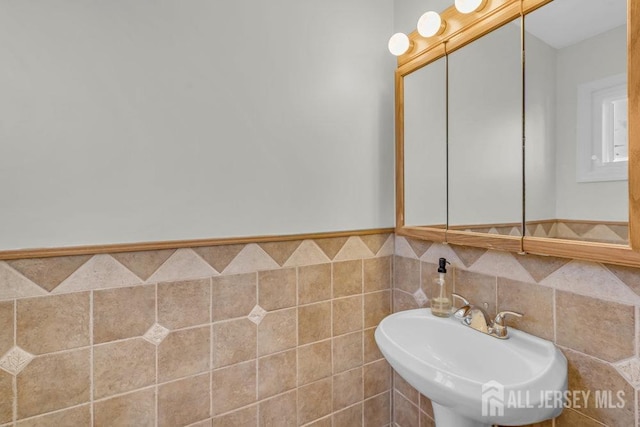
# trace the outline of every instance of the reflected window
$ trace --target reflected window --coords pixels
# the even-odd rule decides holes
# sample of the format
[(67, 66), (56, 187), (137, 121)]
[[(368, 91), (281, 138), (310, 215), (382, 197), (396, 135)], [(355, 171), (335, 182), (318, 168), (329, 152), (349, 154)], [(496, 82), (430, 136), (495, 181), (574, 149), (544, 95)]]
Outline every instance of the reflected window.
[(626, 180), (628, 175), (628, 109), (626, 75), (621, 74), (578, 86), (578, 100), (577, 123), (578, 148), (577, 182), (609, 181)]
[(602, 136), (603, 146), (603, 162), (606, 163), (628, 161), (628, 99), (625, 93), (606, 99), (603, 103), (603, 132)]

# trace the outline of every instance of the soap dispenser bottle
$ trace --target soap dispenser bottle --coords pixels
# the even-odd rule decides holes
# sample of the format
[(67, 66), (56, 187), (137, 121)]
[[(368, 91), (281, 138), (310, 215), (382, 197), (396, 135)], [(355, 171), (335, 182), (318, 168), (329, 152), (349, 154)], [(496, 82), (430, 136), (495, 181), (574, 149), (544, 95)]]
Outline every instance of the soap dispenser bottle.
[(430, 305), (432, 314), (439, 317), (449, 317), (451, 313), (451, 295), (447, 288), (445, 277), (446, 269), (446, 264), (451, 264), (444, 258), (439, 258), (438, 277), (434, 279), (433, 291)]

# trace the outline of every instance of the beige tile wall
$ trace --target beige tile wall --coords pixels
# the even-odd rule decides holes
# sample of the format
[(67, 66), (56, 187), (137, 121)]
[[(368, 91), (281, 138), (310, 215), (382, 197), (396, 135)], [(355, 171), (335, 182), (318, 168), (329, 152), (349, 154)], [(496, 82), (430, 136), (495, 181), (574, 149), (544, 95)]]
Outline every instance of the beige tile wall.
[(433, 426), (431, 403), (391, 371), (374, 344), (373, 330), (394, 304), (394, 311), (425, 306), (438, 257), (444, 256), (453, 263), (449, 276), (456, 291), (473, 300), (488, 303), (490, 311), (512, 309), (526, 312), (524, 319), (512, 321), (516, 327), (555, 342), (569, 359), (570, 390), (623, 389), (628, 404), (622, 409), (597, 409), (593, 403), (587, 409), (565, 410), (562, 416), (544, 426), (638, 426), (636, 412), (640, 372), (637, 344), (640, 297), (640, 270), (557, 258), (525, 256), (450, 245), (435, 244), (386, 235), (100, 255), (22, 260), (0, 262), (0, 426), (221, 426), (388, 426), (393, 408), (397, 426)]
[(394, 236), (385, 234), (367, 236), (102, 255), (20, 260), (0, 262), (0, 427), (55, 426), (317, 426), (388, 426), (391, 421), (391, 369), (376, 348), (372, 333), (380, 320), (391, 312), (391, 289)]
[[(545, 427), (594, 427), (598, 426), (623, 427), (638, 426), (638, 389), (640, 385), (640, 361), (638, 349), (640, 294), (640, 269), (636, 269), (565, 259), (514, 254), (460, 246), (415, 241), (396, 236), (394, 267), (394, 311), (425, 307), (424, 296), (430, 297), (430, 285), (435, 275), (438, 259), (443, 256), (452, 263), (448, 276), (454, 290), (476, 303), (488, 303), (490, 315), (497, 310), (509, 309), (526, 313), (522, 319), (509, 320), (513, 326), (556, 343), (569, 360), (569, 390), (592, 390), (591, 397), (585, 408), (566, 409), (558, 419), (539, 424)], [(399, 377), (394, 375), (394, 422), (401, 427), (424, 427), (433, 425), (430, 402)], [(624, 391), (625, 408), (617, 409), (599, 409), (593, 399), (596, 390)]]

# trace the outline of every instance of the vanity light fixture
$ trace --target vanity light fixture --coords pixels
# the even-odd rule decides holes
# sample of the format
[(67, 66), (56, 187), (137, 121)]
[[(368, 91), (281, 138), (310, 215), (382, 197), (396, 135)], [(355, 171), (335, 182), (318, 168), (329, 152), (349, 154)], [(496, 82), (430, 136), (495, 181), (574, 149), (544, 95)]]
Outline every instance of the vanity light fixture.
[[(417, 23), (417, 32), (422, 38), (427, 38), (442, 34), (445, 30), (447, 25), (446, 21), (436, 11), (428, 11), (421, 16)], [(390, 52), (396, 56), (401, 56), (410, 50), (412, 42), (406, 34), (402, 33), (395, 33), (389, 40), (388, 47)], [(488, 0), (454, 0), (454, 5), (458, 12), (465, 14), (479, 11), (485, 7)]]
[(455, 0), (455, 6), (458, 11), (462, 13), (466, 14), (481, 10), (486, 4), (488, 0)]
[(431, 37), (442, 33), (445, 29), (446, 23), (437, 12), (432, 11), (428, 11), (421, 16), (418, 21), (417, 26), (417, 30), (419, 34), (423, 37)]
[(405, 53), (410, 49), (411, 43), (407, 35), (403, 33), (397, 33), (393, 34), (389, 40), (388, 47), (390, 52), (395, 56), (399, 56)]

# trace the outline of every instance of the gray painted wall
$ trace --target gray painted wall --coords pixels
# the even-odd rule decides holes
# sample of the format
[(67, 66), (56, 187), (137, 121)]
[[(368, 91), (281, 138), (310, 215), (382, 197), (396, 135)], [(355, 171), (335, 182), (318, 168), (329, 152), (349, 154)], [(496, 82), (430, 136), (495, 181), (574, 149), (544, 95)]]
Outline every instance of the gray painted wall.
[(140, 0), (132, 1), (27, 0), (0, 3), (0, 177), (3, 187), (0, 215), (0, 250), (21, 248), (330, 231), (394, 226), (393, 71), (396, 63), (385, 47), (393, 28), (393, 3), (387, 0), (327, 0), (319, 2), (242, 0), (230, 2), (203, 0)]

